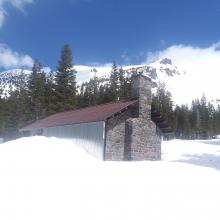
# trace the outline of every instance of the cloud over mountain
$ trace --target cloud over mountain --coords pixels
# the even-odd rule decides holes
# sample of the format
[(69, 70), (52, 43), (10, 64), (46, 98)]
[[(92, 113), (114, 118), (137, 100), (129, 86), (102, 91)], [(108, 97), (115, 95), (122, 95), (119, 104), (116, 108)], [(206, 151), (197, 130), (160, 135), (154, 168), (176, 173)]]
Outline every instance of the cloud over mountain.
[(28, 55), (24, 54), (19, 54), (18, 52), (14, 51), (8, 47), (8, 46), (4, 44), (0, 44), (0, 69), (1, 67), (6, 69), (9, 68), (27, 67), (31, 67), (33, 63), (33, 62), (32, 58)]

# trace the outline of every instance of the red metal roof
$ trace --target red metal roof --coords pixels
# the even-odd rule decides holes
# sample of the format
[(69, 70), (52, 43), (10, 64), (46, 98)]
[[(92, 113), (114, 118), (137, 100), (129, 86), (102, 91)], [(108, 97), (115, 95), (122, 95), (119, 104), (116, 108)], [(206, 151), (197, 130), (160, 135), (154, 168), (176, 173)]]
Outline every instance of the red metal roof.
[(132, 101), (123, 102), (121, 101), (108, 103), (79, 109), (65, 112), (58, 113), (47, 117), (41, 120), (39, 120), (19, 130), (22, 131), (27, 131), (49, 127), (62, 125), (75, 124), (83, 123), (100, 121), (104, 121), (115, 114), (136, 103), (137, 99)]

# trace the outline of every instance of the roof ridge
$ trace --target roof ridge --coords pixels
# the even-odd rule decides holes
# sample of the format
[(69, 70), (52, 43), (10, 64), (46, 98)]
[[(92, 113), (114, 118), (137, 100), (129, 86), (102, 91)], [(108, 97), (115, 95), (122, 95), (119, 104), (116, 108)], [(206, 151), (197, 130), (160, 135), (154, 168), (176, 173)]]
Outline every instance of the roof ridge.
[(123, 100), (119, 101), (104, 103), (99, 105), (90, 106), (83, 108), (76, 109), (68, 111), (65, 111), (53, 114), (44, 118), (34, 122), (20, 129), (20, 131), (28, 130), (28, 128), (33, 129), (35, 129), (45, 127), (49, 127), (52, 125), (63, 125), (67, 124), (67, 122), (72, 124), (89, 122), (96, 121), (104, 121), (113, 115), (118, 112), (120, 112), (127, 108), (129, 106), (135, 104), (138, 100), (122, 101)]
[[(136, 99), (134, 99), (130, 100), (126, 101), (128, 100), (122, 100), (109, 102), (100, 104), (92, 105), (84, 107), (82, 107), (66, 111), (65, 111), (54, 113), (45, 117), (45, 118), (55, 115), (59, 114), (66, 113), (74, 111), (83, 110), (81, 109), (86, 109), (94, 107), (108, 105), (116, 103), (123, 103), (137, 101)], [(43, 117), (42, 119), (44, 119)]]

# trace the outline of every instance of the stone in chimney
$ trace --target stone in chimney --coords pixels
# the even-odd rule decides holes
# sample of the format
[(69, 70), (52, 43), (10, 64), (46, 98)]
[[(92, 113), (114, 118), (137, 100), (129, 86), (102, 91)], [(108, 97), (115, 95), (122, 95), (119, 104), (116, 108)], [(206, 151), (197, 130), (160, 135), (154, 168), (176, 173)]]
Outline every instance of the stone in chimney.
[(126, 121), (125, 136), (125, 143), (124, 160), (132, 160), (136, 161), (145, 160), (161, 160), (161, 139), (157, 132), (157, 127), (151, 119), (151, 104), (152, 100), (151, 95), (151, 87), (152, 83), (151, 79), (141, 74), (136, 74), (132, 76), (132, 98), (138, 100), (138, 108), (137, 106), (138, 113), (138, 117), (129, 119)]
[(131, 79), (131, 93), (132, 99), (138, 99), (138, 116), (141, 118), (150, 119), (151, 117), (151, 109), (152, 95), (151, 93), (152, 83), (151, 79), (141, 74), (134, 74)]

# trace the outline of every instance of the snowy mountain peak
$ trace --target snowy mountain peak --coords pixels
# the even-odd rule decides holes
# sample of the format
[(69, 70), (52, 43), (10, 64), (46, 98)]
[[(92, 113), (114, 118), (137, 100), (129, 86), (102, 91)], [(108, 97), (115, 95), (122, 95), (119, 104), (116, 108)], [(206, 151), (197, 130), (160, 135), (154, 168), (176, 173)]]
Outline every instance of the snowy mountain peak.
[(10, 69), (12, 70), (7, 70), (0, 73), (0, 79), (4, 79), (5, 77), (5, 79), (15, 77), (17, 77), (23, 74), (25, 75), (29, 75), (31, 71), (30, 70), (18, 69)]
[(155, 62), (149, 65), (152, 67), (158, 69), (162, 72), (166, 73), (169, 76), (179, 75), (186, 74), (185, 71), (180, 70), (177, 66), (174, 66), (171, 59), (166, 58), (164, 59), (155, 61)]
[[(28, 75), (26, 76), (30, 75), (31, 71), (32, 70), (24, 69), (9, 69), (11, 70), (7, 70), (0, 73), (0, 80), (3, 79), (7, 79), (15, 77), (18, 77), (22, 75)], [(46, 73), (48, 73), (52, 70), (48, 67), (44, 67), (43, 70)]]
[(159, 61), (159, 62), (164, 65), (168, 65), (166, 64), (172, 65), (172, 60), (167, 58), (165, 58)]
[(180, 70), (180, 69), (172, 64), (172, 60), (167, 58), (164, 59), (160, 60), (158, 60), (148, 65), (140, 66), (135, 66), (131, 68), (126, 70), (129, 73), (134, 73), (132, 72), (141, 73), (150, 78), (151, 78), (155, 85), (157, 86), (160, 82), (165, 84), (168, 87), (166, 88), (172, 92), (172, 83), (169, 82), (179, 81), (181, 80), (180, 78), (184, 76), (186, 74), (185, 71)]

